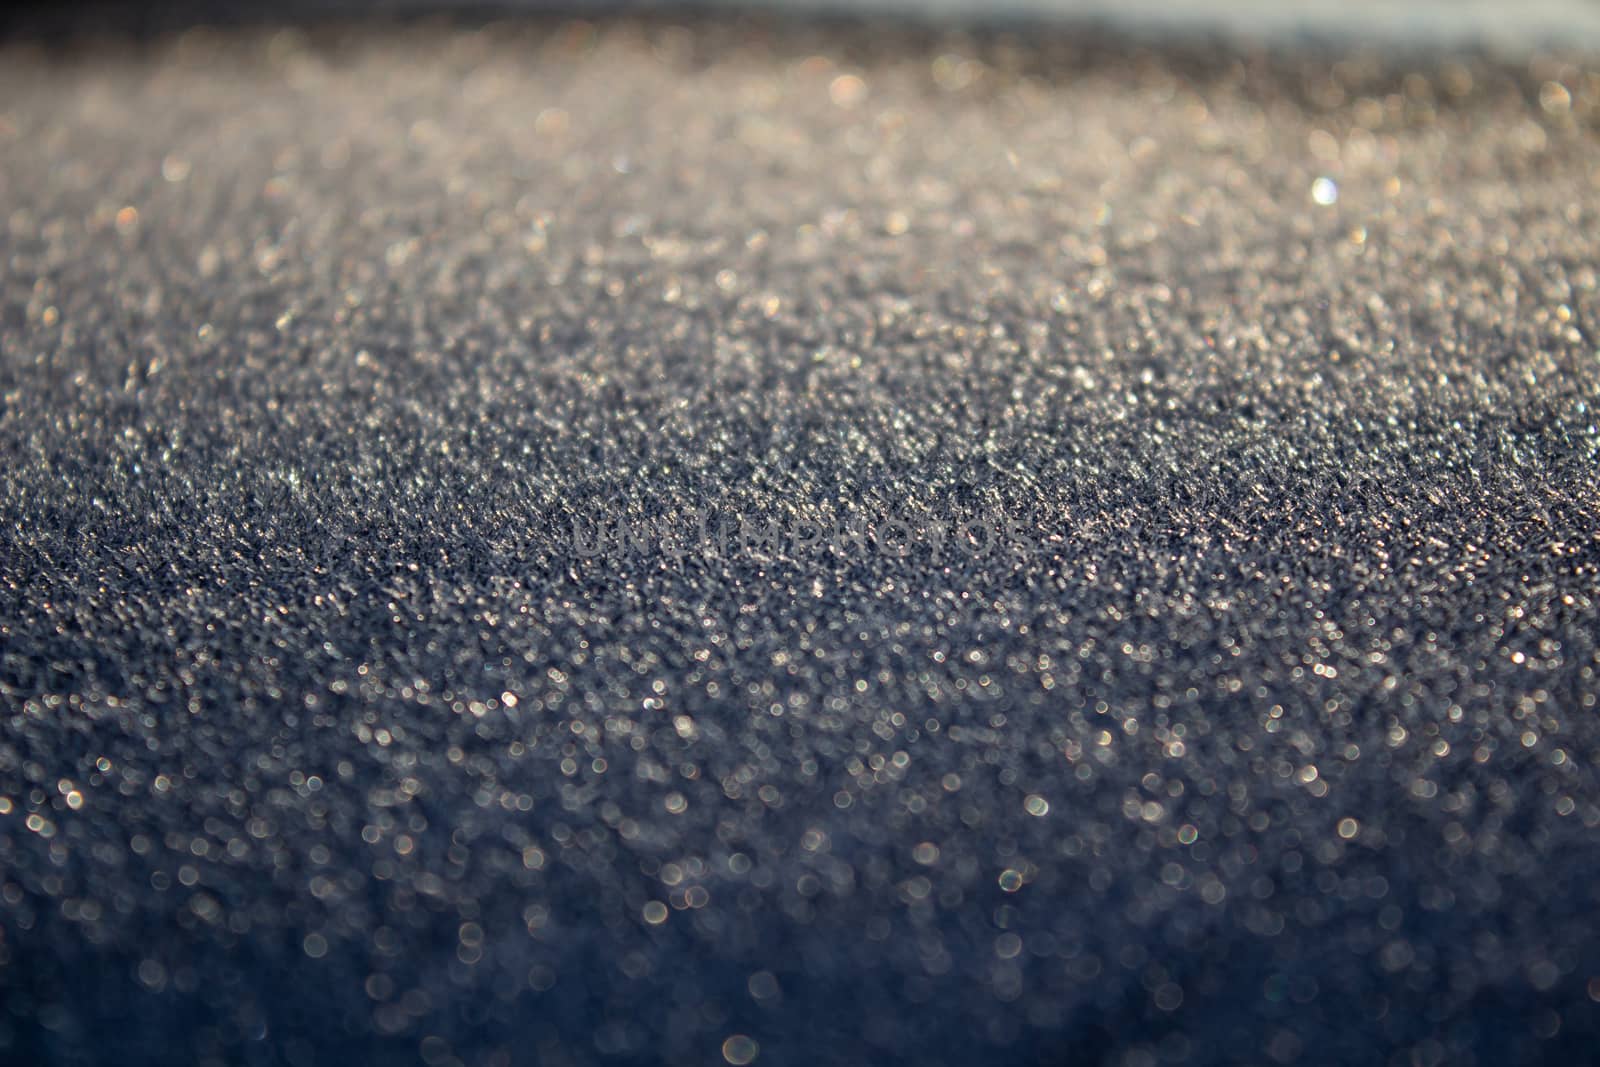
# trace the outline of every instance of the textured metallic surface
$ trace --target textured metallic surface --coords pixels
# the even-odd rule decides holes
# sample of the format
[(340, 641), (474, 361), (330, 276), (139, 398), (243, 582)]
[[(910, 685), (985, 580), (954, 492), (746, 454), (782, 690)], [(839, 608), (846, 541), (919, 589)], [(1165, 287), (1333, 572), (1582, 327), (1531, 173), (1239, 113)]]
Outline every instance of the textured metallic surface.
[[(195, 30), (175, 37), (0, 43), (0, 1049), (6, 1062), (850, 1063), (1575, 1062), (1597, 1036), (1600, 623), (1599, 73), (1587, 59), (1541, 54), (1524, 61), (1143, 45), (1067, 32), (1012, 37), (710, 19)], [(695, 537), (702, 519), (748, 536)]]

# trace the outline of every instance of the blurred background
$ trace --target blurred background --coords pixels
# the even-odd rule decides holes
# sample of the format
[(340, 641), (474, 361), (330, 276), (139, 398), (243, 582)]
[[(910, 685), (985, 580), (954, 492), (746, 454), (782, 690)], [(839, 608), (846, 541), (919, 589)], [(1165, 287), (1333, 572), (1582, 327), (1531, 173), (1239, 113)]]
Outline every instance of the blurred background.
[(1312, 39), (1471, 48), (1518, 53), (1550, 44), (1585, 48), (1600, 43), (1600, 5), (1589, 0), (1262, 0), (696, 0), (686, 3), (669, 0), (287, 0), (271, 3), (248, 0), (26, 0), (12, 7), (11, 18), (33, 25), (97, 22), (151, 26), (200, 20), (289, 20), (409, 15), (445, 12), (479, 15), (536, 11), (590, 14), (629, 11), (701, 12), (723, 10), (776, 10), (800, 15), (867, 16), (973, 24), (1097, 22), (1126, 31), (1160, 34), (1220, 34), (1244, 39), (1285, 42)]

